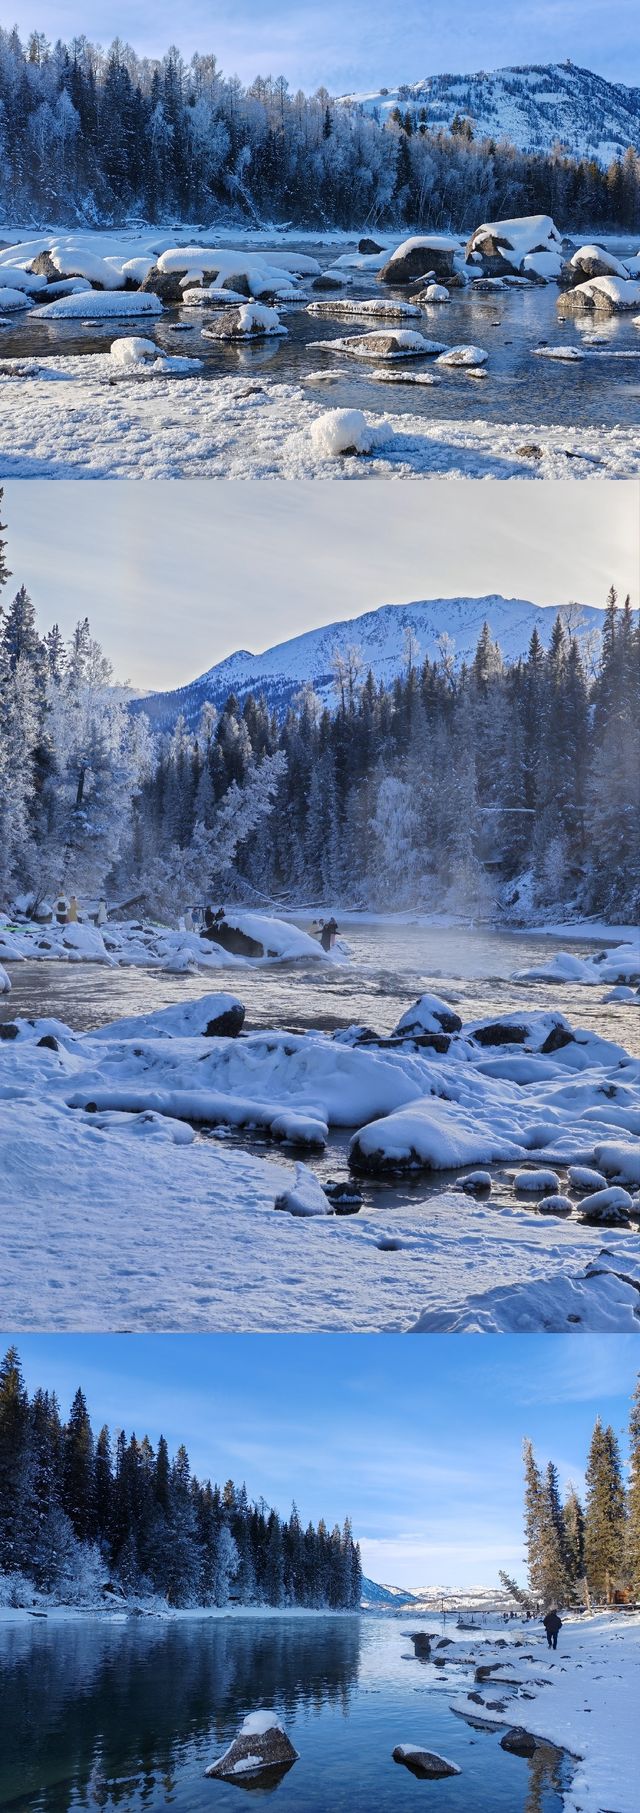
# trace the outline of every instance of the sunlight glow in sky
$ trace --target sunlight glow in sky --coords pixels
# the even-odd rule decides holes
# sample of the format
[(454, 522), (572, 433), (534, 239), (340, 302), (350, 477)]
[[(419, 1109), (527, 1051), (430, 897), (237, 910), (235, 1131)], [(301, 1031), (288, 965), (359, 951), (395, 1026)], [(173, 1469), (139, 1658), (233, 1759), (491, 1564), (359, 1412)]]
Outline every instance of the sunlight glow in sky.
[(390, 603), (495, 593), (556, 607), (574, 601), (603, 606), (611, 582), (638, 602), (640, 527), (637, 486), (610, 482), (532, 484), (528, 480), (459, 485), (442, 482), (395, 485), (376, 480), (351, 485), (316, 480), (278, 486), (262, 483), (83, 483), (80, 511), (76, 481), (6, 483), (3, 507), (14, 586), (24, 582), (31, 594), (42, 630), (57, 619), (65, 637), (85, 614), (111, 658), (118, 678), (144, 688), (181, 686), (239, 647), (257, 652), (304, 631)]
[(333, 93), (377, 88), (444, 72), (464, 73), (516, 64), (571, 60), (614, 80), (632, 84), (640, 79), (640, 50), (636, 0), (618, 0), (604, 27), (602, 0), (531, 0), (527, 6), (514, 6), (507, 0), (463, 0), (455, 7), (447, 0), (406, 0), (401, 10), (390, 7), (387, 0), (352, 0), (347, 8), (338, 0), (271, 0), (266, 7), (257, 0), (235, 0), (234, 7), (216, 8), (207, 0), (184, 0), (177, 13), (171, 0), (82, 0), (19, 0), (10, 10), (24, 38), (35, 25), (53, 40), (83, 33), (104, 46), (119, 35), (144, 55), (159, 56), (175, 41), (187, 58), (195, 51), (214, 51), (224, 72), (250, 81), (258, 74), (286, 75), (293, 90), (299, 86), (310, 92), (323, 83)]
[[(20, 1336), (16, 1337), (30, 1391), (41, 1383), (57, 1390), (64, 1416), (77, 1385), (82, 1383), (96, 1430), (104, 1422), (156, 1438), (163, 1431), (173, 1452), (183, 1438), (198, 1476), (245, 1481), (251, 1498), (263, 1496), (286, 1514), (294, 1497), (304, 1521), (324, 1514), (330, 1524), (350, 1513), (362, 1545), (365, 1570), (376, 1579), (405, 1586), (495, 1584), (500, 1566), (522, 1576), (521, 1443), (528, 1433), (542, 1462), (555, 1458), (564, 1487), (571, 1478), (580, 1490), (586, 1449), (597, 1411), (614, 1425), (624, 1446), (629, 1404), (639, 1365), (634, 1337), (435, 1337), (410, 1340), (403, 1336)], [(12, 1337), (0, 1333), (3, 1353)]]

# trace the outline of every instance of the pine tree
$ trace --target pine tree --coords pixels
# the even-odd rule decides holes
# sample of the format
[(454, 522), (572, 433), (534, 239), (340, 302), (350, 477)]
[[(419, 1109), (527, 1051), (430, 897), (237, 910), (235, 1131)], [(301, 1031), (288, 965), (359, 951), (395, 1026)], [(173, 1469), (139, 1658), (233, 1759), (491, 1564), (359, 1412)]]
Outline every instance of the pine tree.
[(603, 1428), (598, 1417), (593, 1432), (586, 1473), (587, 1491), (585, 1521), (585, 1556), (586, 1574), (590, 1591), (595, 1599), (611, 1603), (616, 1588), (622, 1582), (624, 1567), (625, 1526), (625, 1497), (618, 1443), (611, 1427)]
[(632, 1591), (636, 1600), (640, 1598), (640, 1377), (632, 1401), (629, 1430), (630, 1452), (628, 1499), (628, 1525), (627, 1548), (628, 1573)]

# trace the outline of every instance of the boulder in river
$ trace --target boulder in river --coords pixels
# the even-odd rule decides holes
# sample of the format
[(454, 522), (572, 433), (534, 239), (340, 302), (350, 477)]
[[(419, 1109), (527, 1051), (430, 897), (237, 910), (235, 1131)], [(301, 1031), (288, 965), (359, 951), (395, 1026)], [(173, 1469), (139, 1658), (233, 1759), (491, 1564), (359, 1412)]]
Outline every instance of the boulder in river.
[(462, 1772), (458, 1766), (438, 1754), (414, 1745), (401, 1744), (396, 1746), (392, 1753), (393, 1760), (404, 1765), (418, 1778), (435, 1780), (458, 1775)]
[(178, 304), (183, 300), (182, 280), (187, 274), (187, 266), (181, 271), (164, 272), (156, 264), (149, 270), (140, 287), (142, 291), (156, 294), (164, 305)]
[(457, 279), (456, 263), (462, 256), (460, 242), (445, 233), (410, 238), (397, 247), (379, 274), (379, 279), (382, 283), (402, 285), (428, 277), (439, 283), (449, 285)]
[(284, 1772), (298, 1759), (298, 1754), (281, 1725), (272, 1712), (258, 1711), (246, 1717), (239, 1733), (220, 1758), (207, 1768), (205, 1776), (233, 1780), (259, 1775), (269, 1772)]
[(374, 255), (381, 254), (385, 249), (371, 238), (363, 237), (358, 243), (358, 253), (361, 255)]
[(533, 1756), (538, 1746), (536, 1738), (521, 1727), (511, 1727), (500, 1740), (501, 1747), (507, 1752), (528, 1758)]

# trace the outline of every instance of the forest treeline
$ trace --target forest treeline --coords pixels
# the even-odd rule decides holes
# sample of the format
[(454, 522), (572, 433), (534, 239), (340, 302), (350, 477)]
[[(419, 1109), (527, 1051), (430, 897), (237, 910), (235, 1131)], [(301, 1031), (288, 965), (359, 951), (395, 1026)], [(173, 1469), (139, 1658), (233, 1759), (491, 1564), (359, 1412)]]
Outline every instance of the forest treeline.
[(177, 219), (202, 223), (280, 221), (321, 230), (373, 226), (451, 227), (463, 233), (487, 219), (539, 212), (551, 213), (560, 227), (636, 229), (640, 224), (640, 159), (633, 147), (604, 170), (595, 159), (573, 159), (560, 151), (522, 153), (504, 141), (475, 140), (468, 120), (455, 121), (451, 131), (429, 130), (426, 113), (398, 109), (383, 122), (318, 90), (312, 97), (290, 91), (286, 78), (257, 77), (248, 87), (220, 72), (214, 54), (196, 55), (187, 64), (174, 47), (159, 61), (141, 57), (118, 39), (104, 52), (84, 36), (51, 45), (42, 33), (33, 32), (25, 44), (15, 30), (0, 30), (0, 161), (5, 222), (109, 225), (136, 219), (153, 223)]
[(600, 1417), (596, 1419), (586, 1464), (584, 1504), (573, 1485), (569, 1485), (563, 1503), (556, 1465), (551, 1461), (541, 1470), (529, 1440), (524, 1444), (525, 1497), (525, 1525), (530, 1593), (526, 1593), (505, 1573), (500, 1579), (526, 1609), (610, 1604), (617, 1600), (640, 1601), (640, 1379), (632, 1400), (629, 1424), (628, 1474), (626, 1483), (619, 1441), (611, 1425), (604, 1427)]
[(330, 1531), (322, 1520), (303, 1528), (294, 1504), (287, 1520), (229, 1480), (222, 1488), (194, 1477), (184, 1444), (172, 1458), (162, 1435), (154, 1448), (148, 1438), (118, 1432), (113, 1443), (107, 1425), (94, 1434), (83, 1390), (77, 1389), (66, 1421), (62, 1420), (56, 1394), (40, 1387), (29, 1397), (16, 1348), (9, 1349), (0, 1365), (0, 1595), (11, 1604), (27, 1603), (34, 1588), (67, 1603), (95, 1602), (108, 1593), (159, 1597), (175, 1607), (224, 1606), (231, 1600), (246, 1604), (356, 1610), (361, 1598), (361, 1562), (348, 1518)]
[[(408, 636), (402, 671), (391, 685), (377, 684), (355, 648), (334, 656), (331, 708), (306, 685), (280, 717), (262, 699), (229, 697), (221, 712), (205, 702), (194, 730), (180, 715), (172, 729), (152, 734), (142, 706), (114, 684), (109, 662), (84, 619), (66, 644), (56, 626), (41, 636), (32, 600), (22, 585), (0, 616), (0, 908), (21, 899), (37, 904), (63, 890), (87, 896), (104, 894), (113, 909), (153, 912), (173, 925), (187, 907), (216, 901), (349, 903), (378, 909), (415, 908), (526, 920), (559, 906), (633, 922), (640, 909), (640, 617), (610, 591), (600, 635), (583, 634), (578, 609), (557, 614), (547, 650), (534, 629), (526, 657), (507, 663), (485, 624), (473, 661), (458, 665), (453, 644), (443, 634), (435, 657), (422, 658)], [(0, 586), (8, 576), (0, 537)]]

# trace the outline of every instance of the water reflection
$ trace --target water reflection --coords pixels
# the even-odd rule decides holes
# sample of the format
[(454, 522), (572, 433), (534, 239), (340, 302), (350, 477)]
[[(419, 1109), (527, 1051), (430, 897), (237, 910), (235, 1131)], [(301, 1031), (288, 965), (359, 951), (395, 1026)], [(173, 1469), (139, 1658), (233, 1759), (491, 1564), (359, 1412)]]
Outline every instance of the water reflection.
[[(236, 1788), (277, 1797), (281, 1813), (397, 1813), (417, 1790), (412, 1776), (394, 1764), (392, 1752), (397, 1743), (413, 1743), (447, 1756), (459, 1765), (461, 1775), (438, 1782), (438, 1813), (561, 1813), (562, 1762), (554, 1751), (537, 1751), (530, 1763), (500, 1750), (497, 1732), (478, 1731), (450, 1711), (449, 1699), (463, 1690), (462, 1670), (420, 1667), (406, 1655), (407, 1637), (393, 1620), (367, 1617), (287, 1617), (165, 1624), (145, 1617), (66, 1623), (43, 1619), (0, 1631), (0, 1808), (24, 1813), (74, 1813), (81, 1808), (127, 1809), (131, 1813), (174, 1807), (182, 1813), (227, 1813), (238, 1804)], [(253, 1784), (206, 1779), (205, 1768), (234, 1736), (245, 1713), (260, 1706), (273, 1707), (291, 1735), (300, 1759), (289, 1768)]]

